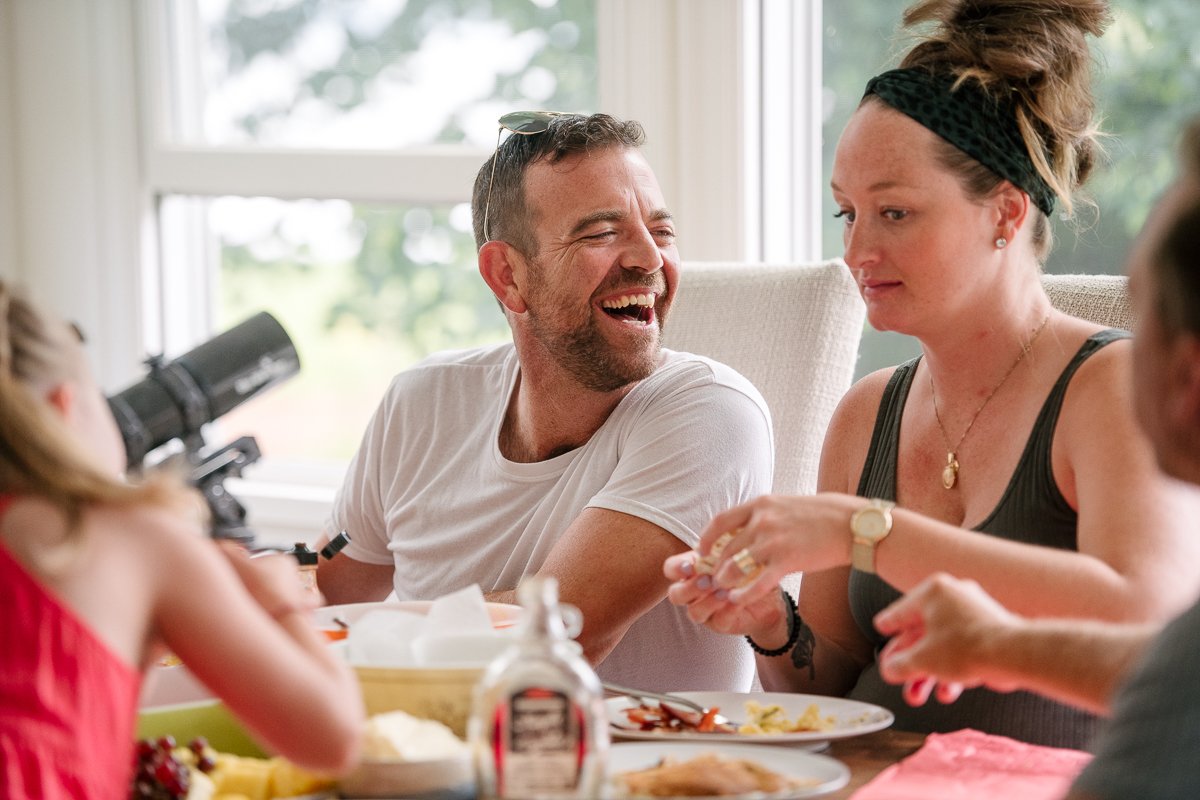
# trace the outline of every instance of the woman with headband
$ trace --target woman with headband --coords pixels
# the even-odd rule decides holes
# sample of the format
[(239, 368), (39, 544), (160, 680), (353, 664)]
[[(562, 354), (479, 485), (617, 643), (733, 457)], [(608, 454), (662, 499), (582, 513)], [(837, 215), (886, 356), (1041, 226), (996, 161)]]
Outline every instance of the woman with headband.
[[(1129, 336), (1055, 311), (1040, 284), (1039, 270), (1051, 246), (1049, 217), (1073, 210), (1072, 195), (1092, 168), (1095, 144), (1087, 35), (1101, 35), (1109, 14), (1102, 0), (925, 0), (906, 11), (905, 26), (932, 23), (933, 31), (910, 50), (899, 67), (873, 78), (838, 144), (831, 185), (844, 226), (845, 259), (859, 286), (872, 326), (919, 338), (923, 356), (864, 378), (844, 398), (827, 431), (816, 497), (765, 496), (715, 517), (698, 550), (666, 561), (673, 602), (688, 606), (691, 618), (721, 632), (745, 634), (756, 651), (764, 688), (847, 696), (889, 707), (903, 730), (938, 731), (970, 727), (1035, 743), (1085, 747), (1098, 722), (1093, 716), (1036, 696), (924, 683), (902, 689), (883, 682), (875, 658), (887, 641), (872, 628), (873, 615), (936, 570), (975, 580), (1004, 605), (1024, 615), (1158, 621), (1183, 608), (1197, 586), (1197, 545), (1177, 523), (1196, 514), (1190, 499), (1160, 476), (1133, 419)], [(776, 587), (783, 575), (804, 570), (798, 607)], [(724, 547), (710, 574), (698, 574), (696, 559), (720, 539)], [(923, 703), (932, 692), (942, 703)]]

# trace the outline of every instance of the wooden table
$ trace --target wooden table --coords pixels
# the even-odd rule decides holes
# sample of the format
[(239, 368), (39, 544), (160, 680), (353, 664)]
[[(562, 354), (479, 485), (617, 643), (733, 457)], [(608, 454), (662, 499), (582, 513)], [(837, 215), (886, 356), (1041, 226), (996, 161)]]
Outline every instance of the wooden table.
[(829, 749), (823, 753), (844, 762), (851, 770), (850, 782), (842, 790), (823, 796), (829, 800), (844, 800), (851, 797), (855, 791), (866, 784), (885, 768), (914, 753), (924, 742), (925, 734), (890, 729), (831, 742)]

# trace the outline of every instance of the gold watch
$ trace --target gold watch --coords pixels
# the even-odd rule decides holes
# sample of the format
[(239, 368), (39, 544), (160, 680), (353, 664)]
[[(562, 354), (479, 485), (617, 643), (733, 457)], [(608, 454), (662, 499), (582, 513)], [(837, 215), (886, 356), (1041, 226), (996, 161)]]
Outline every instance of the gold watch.
[(867, 504), (856, 511), (852, 516), (850, 522), (852, 537), (852, 566), (856, 569), (871, 574), (875, 573), (875, 555), (878, 544), (891, 533), (893, 522), (891, 511), (895, 503), (879, 499), (870, 499)]

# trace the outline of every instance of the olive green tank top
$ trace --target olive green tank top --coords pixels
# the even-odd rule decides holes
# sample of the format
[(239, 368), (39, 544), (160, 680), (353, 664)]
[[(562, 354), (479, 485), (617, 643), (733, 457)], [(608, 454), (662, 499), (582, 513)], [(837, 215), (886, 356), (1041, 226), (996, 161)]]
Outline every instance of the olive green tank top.
[[(887, 684), (880, 678), (877, 661), (873, 661), (864, 671), (849, 697), (883, 706), (896, 713), (896, 728), (926, 732), (947, 731), (968, 727), (1037, 744), (1084, 749), (1101, 723), (1092, 715), (1027, 692), (999, 693), (984, 689), (967, 690), (955, 704), (943, 705), (932, 699), (923, 707), (913, 708), (903, 701), (900, 687)], [(1126, 331), (1111, 329), (1094, 334), (1086, 340), (1058, 378), (1041, 409), (1013, 475), (996, 508), (974, 530), (1014, 541), (1064, 549), (1077, 550), (1077, 514), (1064, 499), (1053, 477), (1051, 454), (1054, 432), (1069, 382), (1084, 361), (1108, 343), (1130, 337)], [(903, 411), (920, 357), (898, 366), (884, 391), (857, 492), (859, 496), (895, 500), (899, 434)], [(873, 616), (901, 595), (890, 585), (875, 576), (852, 569), (849, 587), (850, 608), (858, 625), (878, 653), (887, 640), (872, 627)]]

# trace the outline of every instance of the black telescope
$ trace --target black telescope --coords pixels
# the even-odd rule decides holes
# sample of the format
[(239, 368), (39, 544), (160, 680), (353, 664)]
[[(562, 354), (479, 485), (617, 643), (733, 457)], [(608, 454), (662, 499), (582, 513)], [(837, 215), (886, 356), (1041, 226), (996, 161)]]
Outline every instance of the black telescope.
[(200, 433), (202, 426), (216, 419), (267, 389), (295, 375), (300, 369), (299, 357), (289, 336), (276, 319), (267, 312), (261, 312), (168, 363), (159, 356), (148, 359), (149, 375), (108, 400), (124, 439), (129, 468), (141, 466), (147, 454), (174, 439), (186, 440)]
[(129, 469), (140, 469), (149, 453), (178, 438), (183, 443), (191, 473), (191, 483), (203, 492), (213, 513), (214, 537), (252, 539), (242, 523), (246, 512), (223, 487), (223, 478), (240, 475), (241, 468), (258, 459), (259, 451), (253, 437), (244, 437), (214, 452), (206, 449), (201, 428), (252, 398), (298, 373), (301, 363), (292, 341), (278, 321), (267, 312), (261, 312), (167, 363), (158, 355), (147, 360), (149, 374), (140, 381), (108, 399), (125, 444)]

